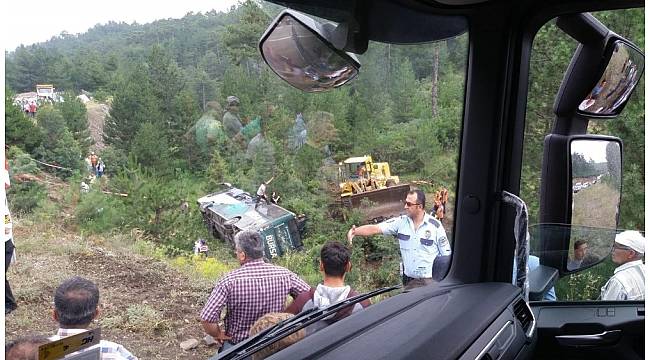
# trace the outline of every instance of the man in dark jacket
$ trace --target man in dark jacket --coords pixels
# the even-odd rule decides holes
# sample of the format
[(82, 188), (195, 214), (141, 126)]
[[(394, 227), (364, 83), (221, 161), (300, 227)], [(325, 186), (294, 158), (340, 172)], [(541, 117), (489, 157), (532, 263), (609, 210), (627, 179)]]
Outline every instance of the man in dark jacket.
[[(345, 284), (345, 274), (351, 270), (350, 253), (349, 249), (339, 242), (331, 241), (322, 246), (320, 257), (320, 270), (323, 275), (323, 282), (316, 287), (302, 293), (286, 308), (284, 312), (296, 314), (302, 311), (316, 307), (323, 308), (351, 297), (358, 295), (350, 286)], [(369, 299), (342, 309), (332, 316), (312, 325), (307, 328), (307, 334), (310, 334), (353, 313), (370, 305)]]

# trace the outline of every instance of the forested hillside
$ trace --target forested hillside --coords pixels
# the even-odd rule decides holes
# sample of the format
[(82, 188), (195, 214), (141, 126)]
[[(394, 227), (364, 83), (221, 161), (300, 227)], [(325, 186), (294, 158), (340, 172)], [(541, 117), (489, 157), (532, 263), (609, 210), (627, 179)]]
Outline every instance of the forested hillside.
[[(248, 1), (228, 12), (190, 13), (180, 19), (161, 20), (145, 25), (120, 23), (101, 24), (78, 36), (63, 33), (47, 42), (16, 49), (6, 54), (6, 138), (12, 174), (50, 172), (71, 183), (69, 195), (59, 201), (75, 208), (71, 226), (83, 233), (102, 234), (141, 230), (171, 256), (188, 252), (199, 237), (209, 239), (215, 249), (226, 250), (208, 235), (196, 206), (196, 198), (213, 191), (219, 182), (229, 182), (249, 192), (274, 175), (273, 190), (282, 196), (281, 205), (308, 218), (304, 255), (282, 260), (288, 266), (316, 279), (318, 275), (313, 263), (320, 245), (329, 239), (342, 241), (350, 224), (359, 221), (354, 212), (346, 223), (332, 218), (326, 209), (333, 199), (325, 183), (324, 163), (369, 154), (376, 160), (389, 162), (393, 172), (406, 182), (416, 179), (429, 194), (441, 186), (449, 188), (452, 208), (454, 204), (468, 45), (468, 34), (432, 44), (405, 46), (371, 43), (367, 53), (361, 55), (361, 74), (348, 86), (325, 93), (305, 95), (281, 81), (266, 67), (257, 50), (257, 41), (280, 8)], [(522, 196), (529, 204), (534, 223), (538, 208), (539, 180), (543, 139), (553, 122), (553, 100), (575, 45), (550, 22), (539, 32), (534, 45), (527, 110), (526, 149), (522, 178)], [(622, 228), (644, 229), (644, 79), (621, 117), (613, 121), (591, 123), (589, 132), (619, 136), (624, 141), (624, 184), (620, 223)], [(203, 144), (196, 124), (203, 115), (221, 120), (228, 95), (240, 98), (239, 114), (246, 123), (258, 118), (264, 123), (266, 146), (250, 155), (243, 146), (227, 140)], [(361, 251), (355, 251), (355, 266), (376, 271), (351, 273), (350, 281), (362, 290), (398, 282), (398, 252), (395, 244), (386, 238), (360, 241)], [(89, 140), (86, 107), (74, 97), (83, 90), (93, 94), (95, 101), (111, 105), (103, 130), (106, 147), (99, 154), (107, 165), (106, 176), (93, 184), (90, 193), (79, 195), (78, 187), (87, 174), (83, 160), (95, 147)], [(30, 91), (44, 82), (66, 91), (66, 102), (40, 108), (34, 122), (12, 103), (13, 94)], [(642, 9), (597, 13), (597, 18), (644, 49), (644, 15)], [(8, 193), (11, 206), (19, 215), (37, 211), (47, 201), (44, 185), (37, 181), (15, 181)], [(294, 122), (298, 113), (303, 114), (309, 133), (306, 145), (299, 148), (291, 147)], [(39, 168), (30, 158), (60, 166), (66, 169)], [(191, 205), (188, 214), (178, 209), (185, 200)], [(453, 240), (453, 221), (445, 231)]]

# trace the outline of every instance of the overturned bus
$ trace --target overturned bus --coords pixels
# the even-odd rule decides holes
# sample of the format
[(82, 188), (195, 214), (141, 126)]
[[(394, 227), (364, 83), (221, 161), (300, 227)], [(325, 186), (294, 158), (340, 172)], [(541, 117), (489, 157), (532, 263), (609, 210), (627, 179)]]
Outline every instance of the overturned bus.
[(302, 245), (301, 237), (304, 230), (306, 218), (302, 215), (297, 216), (293, 213), (275, 204), (261, 201), (256, 208), (256, 197), (242, 190), (226, 184), (226, 189), (201, 197), (197, 201), (205, 223), (212, 235), (217, 238), (225, 241), (234, 247), (234, 236), (241, 230), (251, 230), (259, 232), (263, 238), (265, 257), (270, 259), (281, 256), (289, 250), (300, 249)]

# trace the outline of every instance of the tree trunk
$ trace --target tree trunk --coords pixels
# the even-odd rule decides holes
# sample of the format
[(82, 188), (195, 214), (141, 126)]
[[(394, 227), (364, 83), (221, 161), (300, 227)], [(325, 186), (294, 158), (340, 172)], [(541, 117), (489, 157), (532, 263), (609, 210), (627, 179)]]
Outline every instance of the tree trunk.
[(438, 83), (439, 61), (439, 43), (435, 43), (434, 46), (433, 56), (432, 77), (431, 101), (432, 109), (432, 117), (435, 118), (437, 114)]
[(205, 82), (202, 78), (202, 109), (205, 113), (206, 104), (205, 95)]
[(388, 44), (387, 51), (387, 64), (386, 79), (386, 83), (390, 90), (390, 82), (391, 62), (391, 44)]

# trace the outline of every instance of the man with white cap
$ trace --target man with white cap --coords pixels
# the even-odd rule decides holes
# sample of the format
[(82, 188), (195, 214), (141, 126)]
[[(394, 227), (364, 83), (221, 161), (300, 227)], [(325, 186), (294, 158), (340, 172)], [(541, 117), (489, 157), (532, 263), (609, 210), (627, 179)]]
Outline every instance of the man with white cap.
[(616, 236), (615, 243), (612, 252), (612, 258), (613, 262), (619, 265), (614, 271), (614, 274), (601, 289), (601, 300), (643, 300), (645, 291), (645, 276), (644, 265), (642, 261), (645, 247), (645, 238), (637, 231), (624, 231)]

